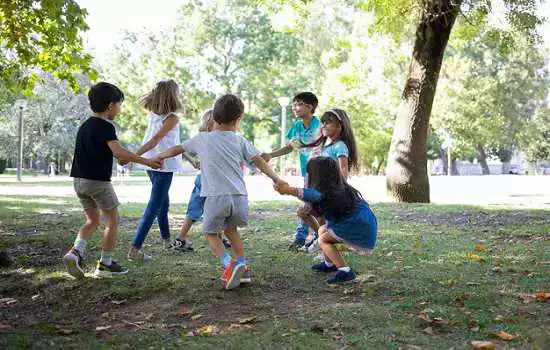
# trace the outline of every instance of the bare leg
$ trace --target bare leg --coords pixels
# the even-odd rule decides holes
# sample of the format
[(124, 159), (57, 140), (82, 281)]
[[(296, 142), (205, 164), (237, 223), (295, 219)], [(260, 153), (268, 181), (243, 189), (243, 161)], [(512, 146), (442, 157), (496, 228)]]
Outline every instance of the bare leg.
[(222, 257), (223, 256), (225, 252), (225, 248), (218, 234), (206, 233), (206, 237), (214, 255), (218, 257)]
[(118, 228), (120, 220), (118, 212), (118, 208), (107, 210), (102, 210), (103, 215), (106, 221), (106, 227), (104, 232), (103, 241), (103, 250), (111, 251), (115, 249), (116, 245), (116, 240), (118, 232)]
[(191, 228), (195, 221), (190, 219), (188, 219), (186, 218), (183, 223), (180, 232), (180, 234), (178, 238), (181, 240), (185, 240), (187, 237)]
[(228, 226), (225, 231), (225, 235), (230, 241), (232, 245), (232, 249), (234, 250), (236, 256), (239, 256), (244, 257), (244, 245), (242, 240), (240, 237), (236, 226)]
[(320, 236), (319, 237), (319, 245), (325, 257), (334, 264), (338, 268), (345, 267), (345, 262), (340, 253), (336, 248), (334, 244), (339, 242), (332, 237), (328, 232), (326, 225), (322, 225), (319, 231)]
[(90, 208), (84, 210), (86, 221), (82, 226), (78, 232), (77, 238), (80, 238), (85, 240), (89, 240), (93, 235), (97, 229), (100, 222), (100, 211), (96, 208)]

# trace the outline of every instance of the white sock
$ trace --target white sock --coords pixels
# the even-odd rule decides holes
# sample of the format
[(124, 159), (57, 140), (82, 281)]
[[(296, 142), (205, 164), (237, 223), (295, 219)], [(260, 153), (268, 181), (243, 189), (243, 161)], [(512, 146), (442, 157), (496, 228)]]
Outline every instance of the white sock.
[(86, 240), (82, 238), (76, 238), (76, 239), (73, 246), (80, 254), (82, 256), (84, 256), (85, 251), (87, 244), (87, 240)]
[(352, 270), (350, 269), (352, 268), (345, 266), (337, 269), (340, 271), (342, 271), (348, 273)]
[(111, 251), (102, 250), (101, 255), (100, 262), (104, 264), (105, 265), (110, 266), (112, 263), (114, 253), (115, 252)]
[(334, 265), (334, 264), (326, 260), (324, 262), (327, 267), (333, 267)]

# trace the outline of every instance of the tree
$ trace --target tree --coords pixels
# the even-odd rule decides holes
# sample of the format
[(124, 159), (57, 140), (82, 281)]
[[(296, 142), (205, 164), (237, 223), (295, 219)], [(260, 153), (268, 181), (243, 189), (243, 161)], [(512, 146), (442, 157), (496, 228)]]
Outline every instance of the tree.
[(30, 94), (35, 83), (39, 76), (35, 68), (48, 72), (53, 72), (57, 78), (68, 80), (73, 89), (78, 87), (76, 74), (94, 74), (90, 66), (91, 56), (83, 52), (82, 40), (79, 34), (88, 28), (85, 19), (87, 13), (73, 0), (10, 0), (0, 2), (0, 49), (2, 53), (0, 57), (0, 82), (13, 91), (24, 89)]
[[(474, 14), (467, 19), (475, 22), (491, 12), (491, 1), (433, 0), (418, 0), (398, 1), (370, 0), (363, 3), (365, 9), (374, 11), (379, 19), (377, 23), (379, 29), (386, 31), (397, 33), (412, 19), (417, 23), (412, 56), (408, 74), (403, 92), (399, 111), (395, 126), (388, 158), (387, 187), (389, 195), (398, 201), (409, 202), (430, 202), (429, 184), (427, 172), (427, 136), (430, 116), (442, 63), (448, 41), (455, 22), (462, 8)], [(541, 22), (535, 15), (536, 7), (536, 0), (503, 0), (508, 21), (513, 28), (527, 34), (532, 34), (537, 24)], [(500, 38), (509, 39), (505, 32)], [(511, 44), (507, 40), (504, 44)]]

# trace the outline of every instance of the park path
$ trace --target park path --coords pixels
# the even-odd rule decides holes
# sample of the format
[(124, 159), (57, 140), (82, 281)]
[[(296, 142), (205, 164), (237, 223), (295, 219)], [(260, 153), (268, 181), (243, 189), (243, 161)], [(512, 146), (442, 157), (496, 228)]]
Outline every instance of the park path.
[[(442, 204), (462, 204), (506, 207), (550, 209), (550, 176), (492, 175), (494, 176), (458, 176), (454, 177), (436, 176), (430, 178), (431, 198), (433, 203)], [(25, 177), (23, 183), (17, 183), (13, 177), (2, 175), (0, 179), (0, 195), (70, 197), (74, 196), (71, 179), (64, 176), (58, 176), (51, 178), (45, 176), (31, 177)], [(121, 202), (146, 203), (149, 196), (150, 186), (146, 177), (114, 177), (113, 183)], [(374, 202), (384, 202), (388, 201), (385, 190), (385, 176), (362, 176), (352, 178), (350, 183), (359, 189), (367, 200)], [(273, 191), (270, 181), (266, 176), (248, 176), (246, 180), (250, 201), (290, 200), (290, 197), (282, 196)], [(170, 194), (172, 203), (186, 203), (193, 188), (194, 176), (178, 176), (174, 178)], [(300, 177), (289, 177), (285, 179), (295, 185), (300, 185)]]

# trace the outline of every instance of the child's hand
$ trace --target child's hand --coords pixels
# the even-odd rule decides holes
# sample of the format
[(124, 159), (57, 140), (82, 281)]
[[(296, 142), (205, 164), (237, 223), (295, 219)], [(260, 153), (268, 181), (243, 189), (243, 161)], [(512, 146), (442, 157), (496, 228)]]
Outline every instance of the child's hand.
[(130, 162), (122, 160), (120, 160), (119, 158), (118, 163), (120, 166), (124, 166)]
[(275, 183), (274, 182), (273, 188), (274, 186), (274, 190), (281, 194), (288, 194), (290, 186), (289, 185), (289, 184), (283, 181)]
[(197, 170), (200, 170), (200, 161), (195, 161), (191, 162), (192, 166)]
[(147, 165), (152, 168), (155, 169), (161, 169), (163, 166), (163, 159), (159, 158), (155, 158), (151, 159), (148, 159), (147, 161)]
[(261, 153), (260, 156), (261, 157), (265, 160), (264, 161), (268, 162), (270, 161), (272, 157), (267, 153)]

